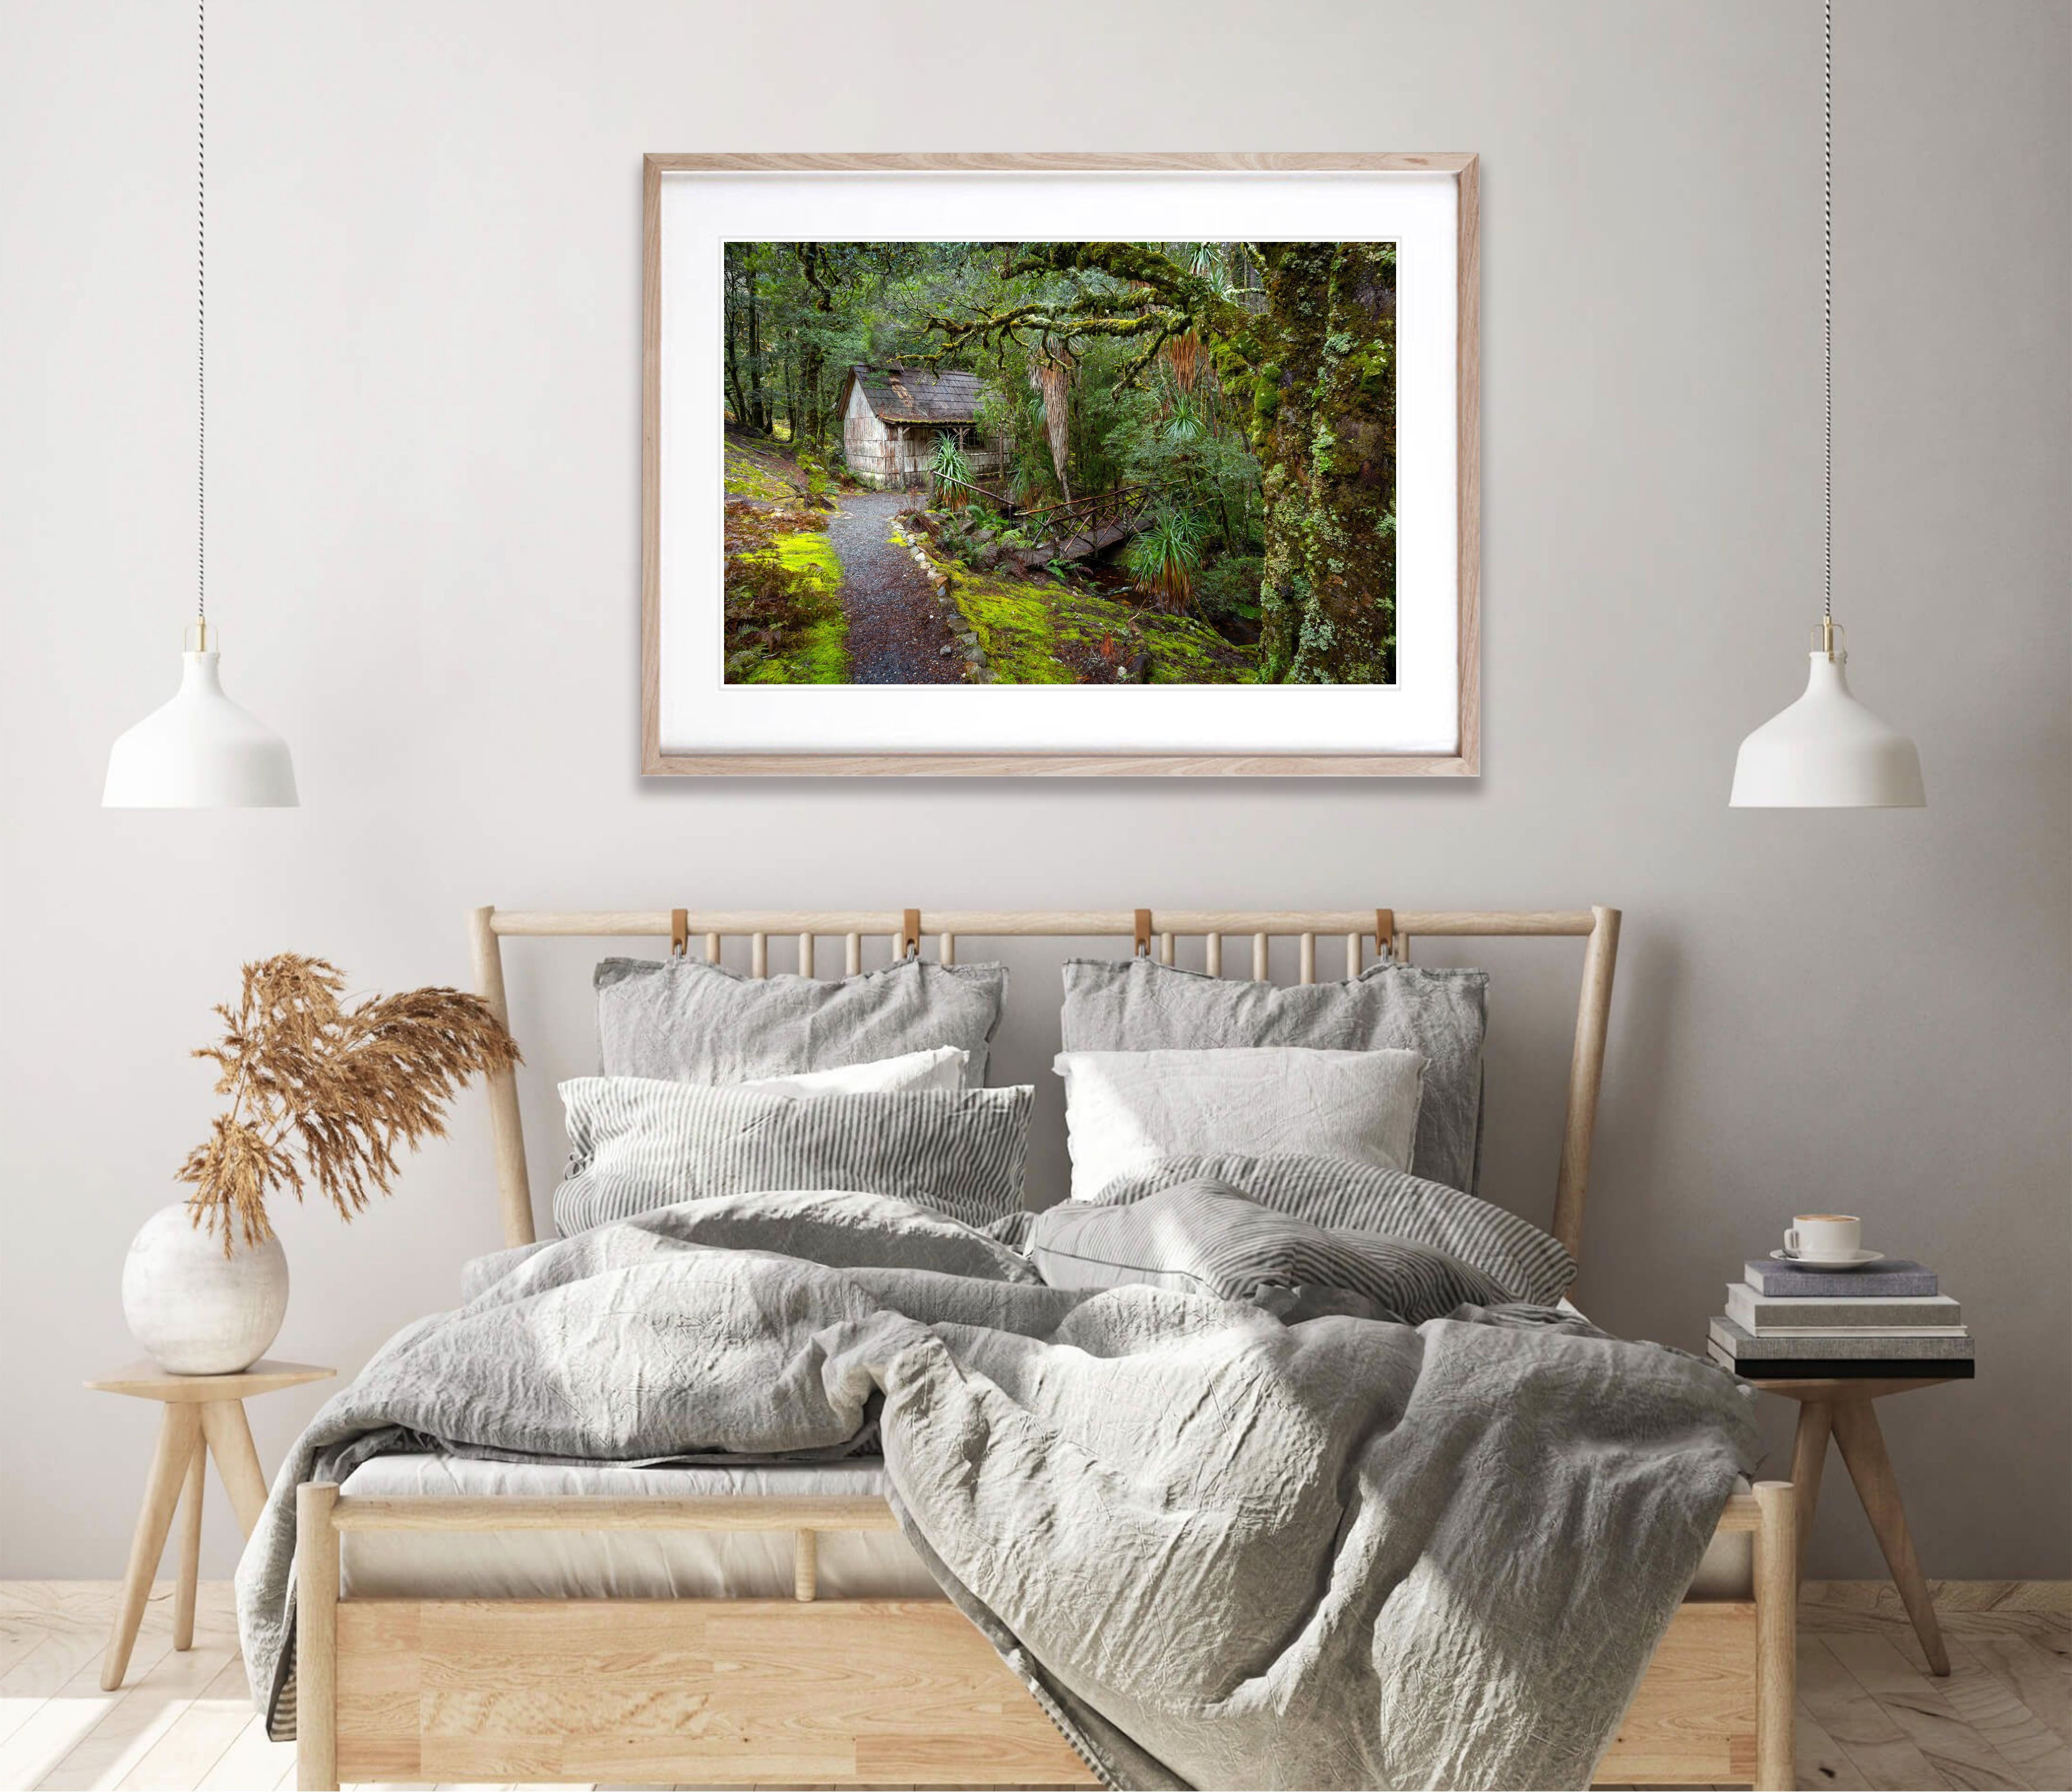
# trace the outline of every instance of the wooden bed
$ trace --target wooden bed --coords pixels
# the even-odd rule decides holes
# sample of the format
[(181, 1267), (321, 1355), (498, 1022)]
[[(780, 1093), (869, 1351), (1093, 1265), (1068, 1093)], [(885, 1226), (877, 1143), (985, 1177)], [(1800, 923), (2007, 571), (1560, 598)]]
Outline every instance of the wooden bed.
[[(890, 1510), (878, 1498), (356, 1498), (310, 1483), (298, 1489), (297, 1697), (299, 1785), (327, 1789), (347, 1782), (584, 1781), (702, 1786), (1087, 1786), (1096, 1777), (980, 1634), (948, 1601), (816, 1599), (816, 1539), (821, 1532), (893, 1528)], [(728, 938), (747, 938), (752, 974), (768, 975), (771, 937), (796, 936), (796, 967), (812, 975), (820, 941), (841, 939), (848, 974), (861, 970), (866, 939), (887, 938), (896, 956), (919, 951), (927, 927), (943, 963), (954, 962), (960, 939), (1120, 937), (1171, 964), (1178, 938), (1202, 937), (1210, 972), (1224, 975), (1227, 941), (1250, 945), (1250, 975), (1267, 980), (1274, 939), (1296, 939), (1301, 980), (1314, 981), (1321, 947), (1342, 941), (1349, 975), (1363, 968), (1369, 943), (1407, 959), (1413, 938), (1518, 936), (1584, 940), (1583, 975), (1551, 1230), (1580, 1260), (1584, 1206), (1620, 921), (1615, 909), (1548, 912), (1149, 912), (522, 913), (477, 909), (469, 920), (479, 992), (508, 1018), (500, 942), (512, 937), (660, 938), (717, 962)], [(1730, 1499), (1719, 1529), (1753, 1534), (1752, 1597), (1688, 1600), (1679, 1607), (1598, 1770), (1604, 1784), (1793, 1786), (1796, 1543), (1790, 1486), (1770, 1482)], [(792, 1600), (431, 1600), (339, 1597), (339, 1536), (348, 1531), (485, 1532), (516, 1529), (784, 1531), (794, 1539)], [(515, 1079), (507, 1072), (489, 1087), (504, 1241), (517, 1246), (536, 1235)]]

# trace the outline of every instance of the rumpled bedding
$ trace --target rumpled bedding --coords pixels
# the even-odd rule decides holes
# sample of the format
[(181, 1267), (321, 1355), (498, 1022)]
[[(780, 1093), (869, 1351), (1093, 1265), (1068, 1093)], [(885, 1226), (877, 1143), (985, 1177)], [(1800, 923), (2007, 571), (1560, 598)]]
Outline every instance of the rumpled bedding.
[(1009, 1245), (882, 1195), (813, 1192), (688, 1202), (536, 1248), (458, 1308), (408, 1326), (323, 1409), (283, 1464), (237, 1578), (245, 1656), (272, 1734), (292, 1734), (294, 1490), (385, 1452), (429, 1449), (517, 1460), (661, 1462), (739, 1453), (793, 1461), (842, 1455), (876, 1431), (899, 1523), (921, 1557), (1108, 1784), (1120, 1786), (1585, 1786), (1753, 1451), (1748, 1393), (1708, 1363), (1533, 1310), (1468, 1305), (1416, 1326), (1334, 1313), (1289, 1325), (1250, 1305), (1142, 1285), (1073, 1292), (1045, 1287)]

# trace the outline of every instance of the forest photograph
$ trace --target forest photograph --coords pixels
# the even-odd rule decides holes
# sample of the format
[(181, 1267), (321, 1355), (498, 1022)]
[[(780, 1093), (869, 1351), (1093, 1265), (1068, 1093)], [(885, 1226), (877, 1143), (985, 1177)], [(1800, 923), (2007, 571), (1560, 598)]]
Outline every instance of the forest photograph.
[(724, 676), (728, 684), (1391, 684), (1396, 681), (1396, 249), (1392, 242), (728, 242), (724, 251)]

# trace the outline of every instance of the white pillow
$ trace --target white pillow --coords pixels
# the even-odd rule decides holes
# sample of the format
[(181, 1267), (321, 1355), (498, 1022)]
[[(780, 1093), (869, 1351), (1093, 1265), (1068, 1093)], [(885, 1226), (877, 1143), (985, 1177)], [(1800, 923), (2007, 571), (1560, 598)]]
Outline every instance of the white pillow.
[(966, 1049), (948, 1046), (853, 1065), (729, 1084), (727, 1087), (796, 1099), (832, 1095), (961, 1088), (970, 1053)]
[(1240, 1152), (1256, 1156), (1300, 1153), (1407, 1172), (1411, 1169), (1424, 1059), (1408, 1050), (1338, 1050), (1289, 1047), (1060, 1052), (1053, 1067), (1065, 1080), (1072, 1199), (1096, 1200), (1114, 1179), (1166, 1156)]

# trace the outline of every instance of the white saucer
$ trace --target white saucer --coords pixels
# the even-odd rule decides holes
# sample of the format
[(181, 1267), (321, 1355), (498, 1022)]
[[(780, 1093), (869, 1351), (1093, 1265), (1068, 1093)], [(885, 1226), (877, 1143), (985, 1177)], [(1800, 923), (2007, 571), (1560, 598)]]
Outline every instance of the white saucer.
[(1769, 1253), (1772, 1259), (1799, 1268), (1827, 1272), (1851, 1271), (1882, 1260), (1885, 1254), (1877, 1251), (1860, 1250), (1850, 1256), (1836, 1258), (1819, 1258), (1801, 1255), (1794, 1255), (1779, 1247)]

